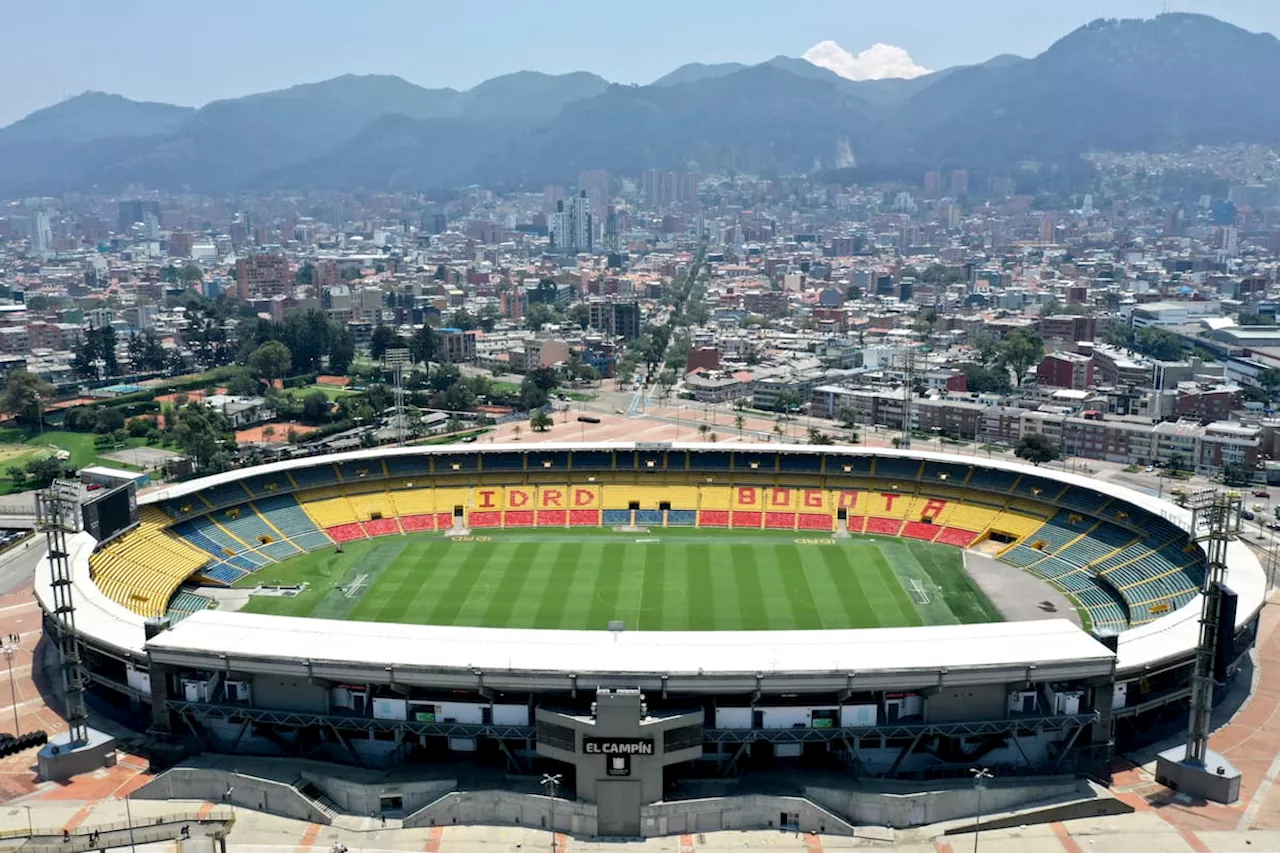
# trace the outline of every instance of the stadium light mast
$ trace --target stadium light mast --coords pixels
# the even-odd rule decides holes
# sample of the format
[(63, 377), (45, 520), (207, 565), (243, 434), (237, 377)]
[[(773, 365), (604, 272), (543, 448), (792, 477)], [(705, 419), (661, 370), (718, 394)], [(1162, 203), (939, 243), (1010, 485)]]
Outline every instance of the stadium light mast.
[(1206, 551), (1207, 563), (1201, 594), (1200, 629), (1192, 678), (1187, 744), (1160, 753), (1157, 760), (1157, 781), (1189, 795), (1224, 803), (1234, 802), (1239, 798), (1240, 774), (1223, 757), (1209, 750), (1214, 693), (1221, 679), (1226, 678), (1235, 626), (1235, 595), (1227, 586), (1227, 552), (1230, 541), (1239, 531), (1242, 498), (1236, 493), (1223, 494), (1212, 488), (1201, 488), (1188, 494), (1187, 506), (1192, 512), (1190, 537)]
[(404, 446), (405, 441), (403, 392), (403, 374), (405, 366), (411, 362), (411, 354), (408, 348), (400, 347), (386, 350), (383, 357), (384, 365), (392, 370), (394, 379), (396, 431), (397, 446)]
[(81, 522), (79, 508), (80, 486), (77, 482), (55, 481), (46, 492), (37, 495), (38, 520), (45, 532), (54, 611), (64, 624), (59, 636), (59, 647), (65, 697), (65, 714), (68, 727), (67, 742), (72, 747), (83, 746), (88, 740), (87, 717), (83, 696), (84, 682), (76, 623), (72, 576), (67, 544), (68, 535), (79, 532)]

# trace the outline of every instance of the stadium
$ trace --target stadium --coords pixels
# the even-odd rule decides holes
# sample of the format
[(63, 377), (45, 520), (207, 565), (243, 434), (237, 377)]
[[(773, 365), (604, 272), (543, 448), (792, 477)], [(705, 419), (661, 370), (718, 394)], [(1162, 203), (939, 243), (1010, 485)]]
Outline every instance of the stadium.
[[(96, 521), (66, 540), (79, 635), (93, 695), (177, 750), (308, 758), (370, 767), (468, 765), (519, 774), (556, 772), (577, 801), (592, 808), (592, 835), (652, 835), (648, 811), (692, 779), (725, 778), (759, 769), (837, 767), (850, 777), (931, 781), (965, 776), (976, 761), (1007, 777), (1108, 776), (1112, 756), (1185, 722), (1207, 559), (1186, 511), (1142, 493), (1068, 473), (999, 460), (904, 450), (715, 444), (507, 445), (369, 450), (280, 462), (173, 485), (140, 498), (120, 522)], [(1225, 550), (1234, 617), (1224, 626), (1214, 678), (1225, 688), (1253, 642), (1266, 579), (1253, 552), (1237, 537)], [(67, 629), (44, 572), (35, 585), (51, 636)]]

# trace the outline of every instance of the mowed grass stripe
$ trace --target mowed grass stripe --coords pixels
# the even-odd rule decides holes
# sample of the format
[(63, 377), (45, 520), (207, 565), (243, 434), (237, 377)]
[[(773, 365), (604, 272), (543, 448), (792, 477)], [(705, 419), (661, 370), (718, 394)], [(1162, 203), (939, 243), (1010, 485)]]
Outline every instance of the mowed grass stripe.
[(837, 592), (837, 599), (844, 613), (843, 625), (852, 626), (873, 627), (879, 625), (866, 592), (859, 578), (858, 566), (862, 547), (855, 545), (829, 547), (825, 564), (830, 582)]
[(706, 608), (706, 618), (711, 621), (707, 629), (722, 630), (738, 630), (744, 628), (742, 608), (740, 604), (740, 594), (738, 570), (735, 561), (735, 549), (729, 545), (715, 545), (707, 548), (711, 570), (711, 582), (713, 594), (702, 606)]
[[(436, 588), (461, 572), (467, 555), (421, 543), (411, 543), (401, 553), (400, 558), (373, 589), (367, 592), (352, 614), (354, 618), (365, 618), (386, 622), (423, 621), (424, 603), (421, 599), (423, 587)], [(412, 611), (410, 618), (404, 618)]]
[[(478, 596), (484, 607), (482, 618), (469, 624), (508, 627), (512, 625), (511, 617), (513, 611), (521, 600), (545, 600), (546, 596), (537, 593), (545, 593), (546, 579), (550, 574), (561, 546), (555, 543), (542, 547), (532, 543), (519, 544), (498, 580), (496, 590), (491, 590), (488, 595)], [(527, 589), (531, 592), (527, 597), (522, 597), (522, 592)]]
[(548, 585), (547, 594), (561, 599), (559, 624), (550, 627), (570, 629), (579, 629), (589, 626), (589, 616), (593, 601), (593, 592), (596, 583), (605, 566), (604, 557), (606, 543), (598, 538), (593, 538), (581, 543), (578, 563), (571, 577), (561, 584), (558, 575), (553, 575), (553, 582)]
[(643, 573), (638, 615), (636, 627), (642, 630), (665, 630), (665, 614), (663, 608), (665, 593), (664, 587), (667, 555), (676, 556), (677, 552), (684, 549), (680, 546), (669, 546), (664, 548), (657, 542), (634, 546), (640, 551), (643, 564)]
[(815, 605), (817, 617), (823, 627), (846, 627), (852, 624), (849, 614), (844, 606), (841, 593), (833, 579), (833, 565), (839, 565), (841, 555), (845, 549), (842, 545), (826, 545), (822, 546), (797, 546), (797, 556), (804, 571), (808, 587)]
[(776, 547), (773, 551), (775, 561), (778, 566), (786, 597), (790, 604), (794, 629), (820, 629), (826, 627), (809, 582), (808, 575), (808, 567), (801, 555), (802, 550), (818, 550), (812, 546), (789, 545)]
[(799, 570), (797, 566), (784, 567), (781, 562), (780, 547), (775, 543), (763, 544), (759, 547), (751, 550), (756, 564), (762, 599), (766, 604), (767, 628), (777, 630), (788, 630), (796, 627), (799, 614), (794, 611), (787, 592), (784, 574)]
[[(880, 625), (918, 626), (924, 624), (923, 617), (919, 614), (888, 561), (891, 556), (895, 560), (912, 559), (900, 543), (891, 543), (899, 546), (891, 551), (883, 547), (873, 550), (868, 561), (879, 582), (883, 612), (888, 618), (880, 620)], [(890, 615), (894, 610), (897, 614), (897, 619)]]
[(941, 551), (934, 548), (920, 548), (913, 543), (909, 547), (924, 571), (941, 592), (947, 607), (960, 623), (966, 624), (1001, 621), (998, 613), (987, 597), (965, 571), (963, 565), (963, 552), (956, 550)]
[(769, 608), (765, 600), (756, 559), (756, 549), (748, 545), (735, 545), (730, 548), (734, 568), (738, 582), (738, 606), (741, 628), (745, 630), (761, 630), (770, 628)]
[[(689, 630), (714, 630), (716, 626), (714, 610), (718, 590), (713, 587), (711, 567), (712, 548), (686, 548), (687, 583), (685, 600), (682, 608), (685, 614), (685, 627)], [(673, 610), (681, 606), (672, 601)]]
[(590, 629), (604, 629), (616, 608), (621, 586), (624, 547), (620, 544), (610, 543), (604, 547), (601, 562), (598, 569), (594, 585), (590, 593), (591, 599), (586, 622), (582, 627)]
[(448, 585), (441, 589), (437, 600), (425, 618), (427, 624), (448, 625), (458, 624), (457, 618), (470, 593), (479, 581), (488, 565), (495, 562), (502, 566), (511, 560), (519, 546), (515, 544), (502, 542), (484, 543), (458, 542), (453, 547), (465, 552), (467, 558), (462, 562), (460, 571), (455, 572)]
[(540, 585), (526, 584), (527, 600), (538, 605), (530, 626), (540, 628), (561, 628), (565, 606), (574, 596), (574, 577), (583, 564), (584, 545), (578, 543), (557, 545), (554, 552), (549, 555), (550, 562), (545, 572), (539, 573), (544, 582)]

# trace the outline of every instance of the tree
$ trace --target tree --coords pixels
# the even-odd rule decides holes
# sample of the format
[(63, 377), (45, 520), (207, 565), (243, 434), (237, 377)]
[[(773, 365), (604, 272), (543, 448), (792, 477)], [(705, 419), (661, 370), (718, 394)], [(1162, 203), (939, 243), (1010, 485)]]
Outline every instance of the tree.
[(434, 358), (436, 353), (436, 340), (434, 330), (428, 325), (424, 324), (421, 328), (416, 329), (409, 342), (409, 348), (413, 362), (427, 364)]
[(203, 280), (203, 271), (199, 266), (193, 263), (189, 263), (182, 268), (181, 277), (183, 283), (189, 287)]
[(521, 425), (517, 423), (513, 426), (512, 430), (512, 434), (513, 440), (519, 440), (522, 430)]
[(734, 416), (734, 423), (737, 430), (738, 430), (740, 439), (743, 437), (743, 434), (745, 419), (743, 415), (739, 413)]
[(1236, 462), (1226, 462), (1222, 467), (1223, 481), (1225, 485), (1238, 487), (1247, 486), (1253, 482), (1254, 472), (1247, 464)]
[(1060, 457), (1059, 447), (1052, 440), (1043, 434), (1032, 433), (1022, 437), (1015, 448), (1015, 455), (1038, 466), (1041, 464), (1053, 461)]
[(552, 416), (544, 409), (538, 409), (533, 414), (530, 420), (530, 425), (534, 432), (545, 432), (551, 429), (554, 422)]
[(53, 386), (38, 375), (24, 370), (15, 370), (8, 375), (3, 396), (0, 400), (0, 407), (5, 413), (13, 415), (18, 422), (34, 426), (43, 423), (44, 401), (53, 393)]
[(1267, 368), (1258, 372), (1255, 378), (1256, 382), (1267, 392), (1268, 396), (1274, 399), (1278, 392), (1280, 392), (1280, 369), (1276, 368)]
[(1176, 472), (1180, 472), (1186, 470), (1187, 462), (1187, 458), (1185, 454), (1175, 452), (1170, 455), (1167, 461), (1167, 467), (1169, 471)]
[(849, 431), (850, 437), (850, 441), (854, 443), (858, 442), (858, 414), (856, 410), (846, 407), (842, 407), (837, 414), (837, 418), (842, 427)]
[(530, 305), (525, 315), (525, 321), (529, 328), (535, 331), (539, 331), (548, 325), (555, 323), (560, 319), (558, 314), (552, 305), (544, 303), (537, 303)]
[(1182, 358), (1184, 351), (1183, 342), (1178, 335), (1168, 330), (1154, 327), (1148, 327), (1137, 330), (1135, 337), (1135, 348), (1144, 354), (1154, 359), (1165, 361), (1176, 361)]
[(264, 439), (268, 441), (274, 436), (276, 431), (273, 425), (269, 424), (263, 427), (262, 434)]
[(1041, 359), (1044, 353), (1044, 344), (1035, 333), (1025, 329), (1015, 329), (1008, 334), (999, 346), (999, 354), (1000, 362), (1014, 373), (1016, 384), (1021, 385), (1027, 369)]
[(272, 340), (260, 345), (249, 357), (249, 364), (256, 372), (270, 383), (274, 380), (287, 375), (293, 363), (293, 357), (289, 348), (279, 341)]
[(707, 423), (702, 423), (697, 428), (699, 433), (705, 442), (707, 437), (710, 432), (710, 427)]
[(355, 341), (350, 331), (344, 326), (339, 329), (330, 342), (328, 354), (328, 369), (332, 374), (344, 375), (348, 372), (355, 356)]
[(300, 285), (313, 285), (315, 268), (311, 262), (305, 262), (298, 270), (295, 275), (295, 282)]
[(226, 382), (227, 393), (234, 396), (247, 397), (257, 396), (261, 389), (261, 383), (247, 370), (240, 369), (236, 371)]
[(809, 443), (813, 445), (830, 445), (834, 444), (833, 438), (816, 427), (811, 427), (808, 431), (809, 439)]
[(387, 349), (395, 348), (400, 345), (400, 340), (393, 330), (386, 326), (380, 324), (373, 330), (370, 346), (370, 355), (375, 360), (381, 360)]
[(177, 411), (171, 433), (179, 447), (192, 458), (196, 468), (201, 471), (221, 471), (229, 467), (229, 451), (235, 447), (235, 441), (226, 418), (221, 412), (200, 403), (190, 403)]
[(989, 366), (995, 363), (999, 355), (999, 343), (995, 337), (986, 333), (979, 333), (974, 336), (971, 344), (982, 366)]
[(332, 406), (328, 397), (322, 391), (315, 391), (303, 397), (301, 418), (304, 423), (312, 425), (325, 423), (329, 420)]
[(966, 390), (973, 393), (995, 393), (1002, 394), (1011, 392), (1011, 384), (1007, 371), (990, 369), (976, 364), (965, 364), (960, 367), (961, 372), (966, 376)]

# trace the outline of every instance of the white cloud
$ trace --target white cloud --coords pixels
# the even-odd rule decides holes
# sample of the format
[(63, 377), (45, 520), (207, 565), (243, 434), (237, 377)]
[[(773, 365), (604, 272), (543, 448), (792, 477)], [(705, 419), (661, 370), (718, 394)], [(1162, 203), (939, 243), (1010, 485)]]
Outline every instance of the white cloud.
[(892, 78), (914, 78), (930, 73), (928, 68), (918, 65), (904, 48), (881, 43), (877, 43), (855, 55), (848, 52), (833, 41), (827, 40), (816, 44), (803, 54), (803, 58), (813, 64), (827, 69), (845, 78), (856, 81)]

